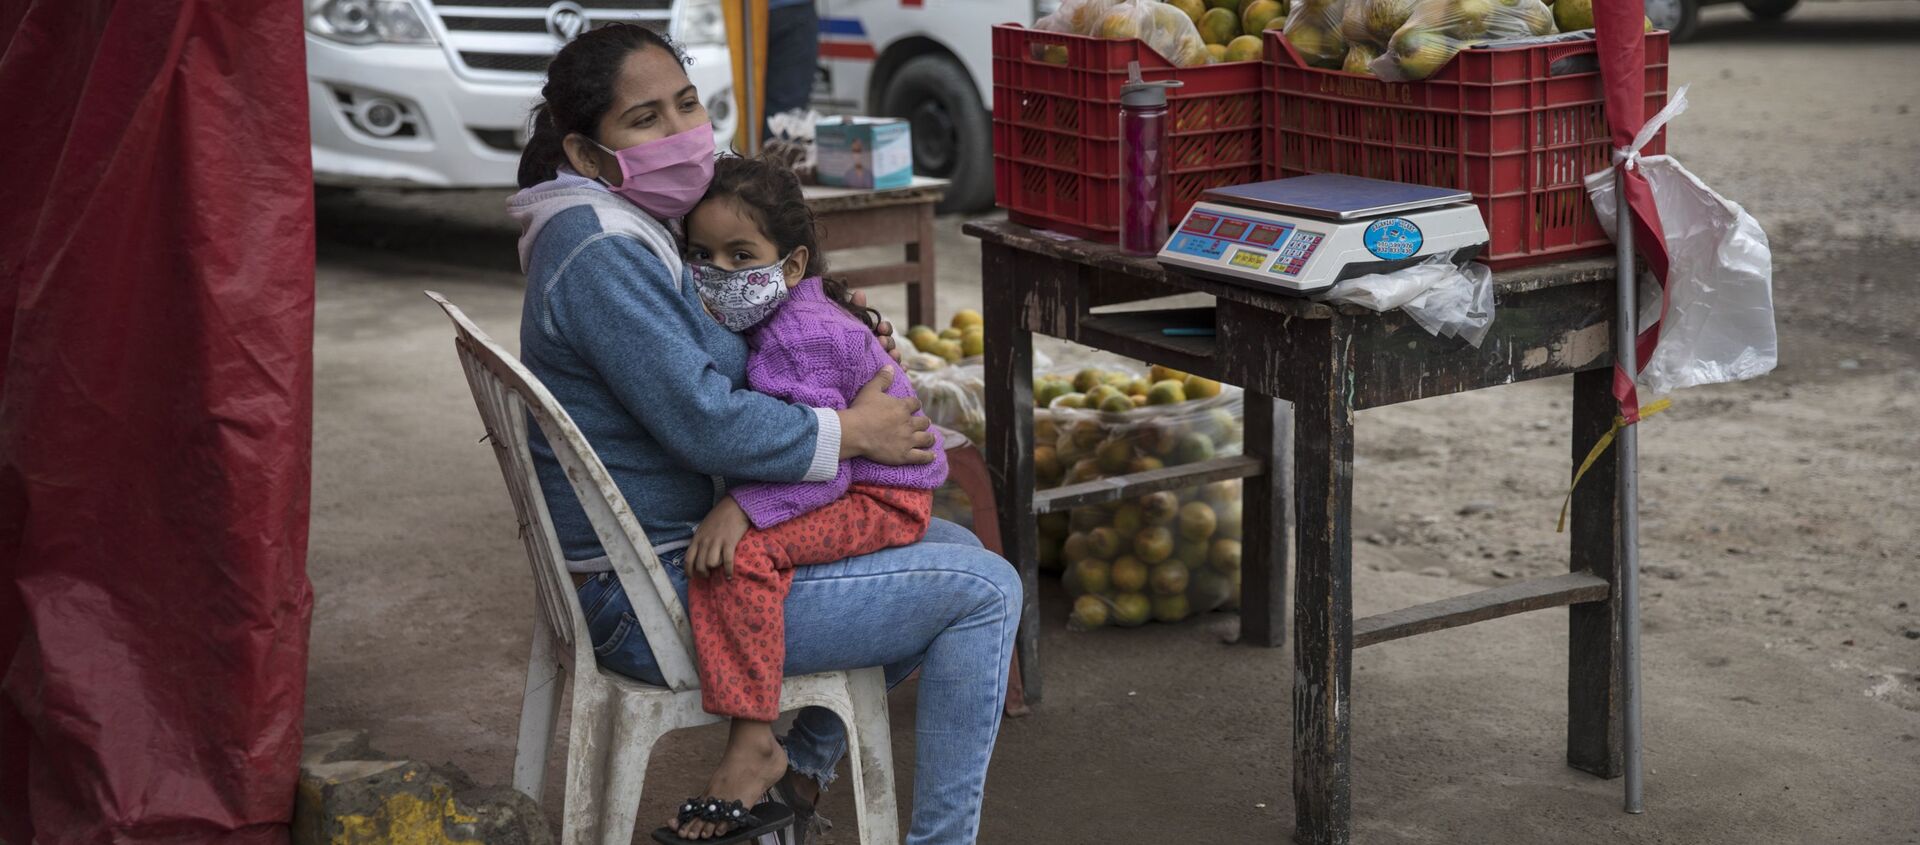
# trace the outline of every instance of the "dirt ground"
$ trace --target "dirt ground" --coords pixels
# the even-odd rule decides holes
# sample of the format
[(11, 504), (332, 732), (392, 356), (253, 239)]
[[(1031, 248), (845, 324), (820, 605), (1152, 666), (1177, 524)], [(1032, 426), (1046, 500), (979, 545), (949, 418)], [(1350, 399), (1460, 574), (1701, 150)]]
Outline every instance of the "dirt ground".
[[(1772, 236), (1783, 364), (1771, 377), (1691, 392), (1642, 429), (1647, 814), (1621, 814), (1619, 781), (1601, 781), (1564, 766), (1565, 614), (1536, 613), (1366, 649), (1356, 654), (1352, 727), (1356, 840), (1372, 843), (1920, 843), (1920, 433), (1920, 115), (1920, 3), (1810, 3), (1777, 27), (1749, 23), (1737, 6), (1709, 9), (1699, 41), (1674, 50), (1673, 83), (1692, 83), (1693, 109), (1673, 125), (1670, 149), (1708, 182), (1755, 213)], [(532, 609), (510, 509), (453, 356), (448, 325), (418, 291), (440, 289), (512, 346), (521, 296), (511, 233), (494, 195), (357, 194), (323, 199), (311, 571), (316, 590), (307, 730), (365, 727), (386, 751), (463, 768), (483, 782), (507, 782)], [(1226, 614), (1183, 625), (1079, 634), (1063, 630), (1064, 602), (1049, 589), (1044, 653), (1049, 696), (1031, 717), (1007, 722), (996, 751), (980, 840), (989, 843), (1222, 843), (1286, 841), (1293, 827), (1288, 762), (1290, 654), (1220, 644)], [(1360, 416), (1356, 492), (1356, 612), (1368, 614), (1565, 568), (1566, 541), (1552, 530), (1566, 468), (1569, 379), (1558, 379), (1366, 412)], [(643, 821), (702, 784), (721, 735), (696, 731), (670, 739), (655, 756)], [(941, 221), (941, 313), (979, 302), (978, 251), (953, 219)], [(893, 702), (902, 796), (910, 795), (912, 688)], [(825, 812), (850, 819), (850, 790), (835, 790)], [(874, 302), (898, 315), (900, 295), (881, 290)], [(855, 843), (849, 824), (827, 840)]]

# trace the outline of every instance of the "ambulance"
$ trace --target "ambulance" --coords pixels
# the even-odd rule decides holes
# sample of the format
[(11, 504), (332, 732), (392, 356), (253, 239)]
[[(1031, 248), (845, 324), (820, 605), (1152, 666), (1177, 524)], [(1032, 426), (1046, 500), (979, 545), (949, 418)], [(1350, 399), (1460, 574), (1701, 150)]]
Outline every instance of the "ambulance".
[(823, 113), (854, 113), (900, 117), (910, 120), (915, 173), (952, 181), (942, 211), (978, 211), (993, 204), (991, 25), (1010, 22), (1029, 25), (1058, 6), (1059, 0), (817, 0), (820, 21), (819, 67), (814, 102)]
[(721, 0), (283, 0), (301, 3), (305, 22), (311, 151), (316, 183), (326, 188), (373, 186), (475, 188), (513, 185), (526, 137), (528, 110), (538, 100), (548, 64), (564, 44), (588, 28), (614, 22), (635, 22), (669, 35), (682, 45), (692, 60), (688, 70), (721, 137), (730, 136), (735, 124), (731, 70)]

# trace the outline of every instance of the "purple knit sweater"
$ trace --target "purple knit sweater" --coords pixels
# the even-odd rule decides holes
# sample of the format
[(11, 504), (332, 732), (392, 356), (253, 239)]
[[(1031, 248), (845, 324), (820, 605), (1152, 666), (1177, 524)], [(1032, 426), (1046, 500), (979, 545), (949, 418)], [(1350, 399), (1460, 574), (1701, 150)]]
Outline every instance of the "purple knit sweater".
[[(833, 410), (847, 410), (859, 390), (885, 366), (895, 365), (871, 330), (826, 295), (819, 277), (811, 277), (790, 288), (788, 299), (775, 313), (745, 334), (750, 348), (746, 377), (752, 390), (794, 403)], [(757, 528), (765, 529), (829, 504), (843, 496), (852, 483), (932, 490), (946, 479), (947, 463), (937, 428), (933, 463), (901, 467), (888, 466), (861, 458), (840, 461), (838, 474), (832, 481), (783, 483), (757, 482), (742, 484), (729, 491)], [(899, 399), (914, 396), (908, 377), (896, 367), (897, 374), (887, 393)]]

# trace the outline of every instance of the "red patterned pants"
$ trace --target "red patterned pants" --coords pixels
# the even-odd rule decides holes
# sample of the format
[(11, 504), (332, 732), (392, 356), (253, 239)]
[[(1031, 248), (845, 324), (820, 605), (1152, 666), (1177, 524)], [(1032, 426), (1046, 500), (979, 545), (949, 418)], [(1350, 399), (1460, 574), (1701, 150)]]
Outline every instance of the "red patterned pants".
[(763, 721), (777, 719), (785, 651), (784, 606), (795, 566), (825, 563), (919, 541), (923, 537), (931, 517), (932, 490), (854, 484), (842, 499), (765, 530), (750, 528), (735, 548), (733, 579), (723, 573), (689, 581), (691, 627), (696, 646), (704, 710), (717, 715)]

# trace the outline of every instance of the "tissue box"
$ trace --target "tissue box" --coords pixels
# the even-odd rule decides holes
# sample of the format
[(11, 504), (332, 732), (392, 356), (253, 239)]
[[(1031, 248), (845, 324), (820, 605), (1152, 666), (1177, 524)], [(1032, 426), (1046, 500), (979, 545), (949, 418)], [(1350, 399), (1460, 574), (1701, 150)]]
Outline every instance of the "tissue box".
[(817, 164), (816, 174), (820, 184), (840, 187), (886, 189), (908, 187), (912, 178), (912, 152), (909, 127), (907, 121), (891, 118), (846, 117), (823, 120), (816, 124), (815, 133)]

